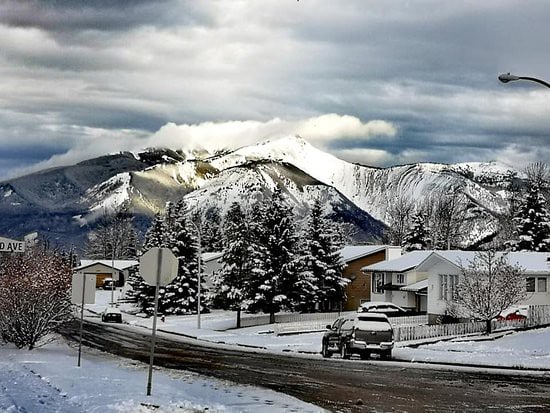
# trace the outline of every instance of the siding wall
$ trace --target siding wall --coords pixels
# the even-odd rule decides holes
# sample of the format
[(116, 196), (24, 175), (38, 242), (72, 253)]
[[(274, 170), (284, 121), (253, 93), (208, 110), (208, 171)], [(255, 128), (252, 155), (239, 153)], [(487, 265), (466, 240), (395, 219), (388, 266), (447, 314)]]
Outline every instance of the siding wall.
[(362, 267), (384, 261), (386, 256), (386, 250), (381, 251), (353, 261), (348, 262), (347, 266), (343, 272), (343, 276), (351, 280), (346, 289), (347, 299), (346, 303), (344, 305), (344, 311), (353, 311), (358, 308), (362, 301), (371, 301), (371, 279), (370, 275), (366, 275), (361, 272)]

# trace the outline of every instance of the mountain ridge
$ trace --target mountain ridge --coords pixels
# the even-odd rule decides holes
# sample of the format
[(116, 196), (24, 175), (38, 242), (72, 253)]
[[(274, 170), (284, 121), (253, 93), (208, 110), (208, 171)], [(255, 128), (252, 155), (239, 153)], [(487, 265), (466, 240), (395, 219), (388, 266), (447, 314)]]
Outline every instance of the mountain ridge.
[[(0, 235), (18, 237), (36, 230), (50, 235), (61, 242), (66, 241), (80, 245), (98, 217), (111, 211), (124, 202), (128, 202), (136, 215), (142, 232), (155, 212), (162, 211), (166, 202), (185, 197), (189, 200), (191, 211), (195, 213), (206, 208), (217, 208), (223, 213), (230, 203), (237, 200), (243, 203), (269, 194), (276, 185), (282, 186), (298, 216), (303, 216), (315, 196), (325, 199), (326, 213), (336, 220), (343, 220), (358, 228), (357, 240), (363, 242), (376, 242), (381, 240), (388, 205), (399, 195), (420, 201), (435, 191), (449, 191), (459, 187), (476, 207), (481, 209), (486, 216), (480, 219), (487, 229), (481, 230), (477, 238), (489, 236), (495, 227), (495, 218), (507, 208), (506, 178), (520, 172), (508, 166), (494, 162), (475, 162), (455, 164), (420, 163), (380, 168), (350, 163), (320, 150), (299, 136), (290, 136), (215, 154), (183, 152), (165, 148), (151, 149), (139, 153), (123, 152), (91, 159), (65, 167), (59, 167), (0, 182), (0, 211), (5, 219), (0, 225)], [(47, 223), (48, 217), (55, 218), (57, 230)]]

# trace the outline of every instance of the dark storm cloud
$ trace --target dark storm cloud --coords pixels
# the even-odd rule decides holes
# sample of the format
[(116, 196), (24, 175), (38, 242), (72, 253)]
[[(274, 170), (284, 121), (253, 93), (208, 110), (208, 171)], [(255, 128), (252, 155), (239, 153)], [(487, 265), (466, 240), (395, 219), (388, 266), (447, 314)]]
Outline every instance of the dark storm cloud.
[[(518, 0), (458, 1), (420, 0), (327, 2), (323, 0), (201, 1), (166, 0), (156, 1), (83, 1), (0, 1), (0, 142), (39, 142), (54, 149), (39, 156), (55, 155), (50, 164), (75, 161), (100, 151), (140, 146), (145, 136), (159, 130), (168, 143), (180, 144), (179, 132), (190, 140), (212, 127), (224, 145), (228, 135), (234, 145), (252, 142), (252, 136), (273, 136), (278, 123), (287, 134), (315, 119), (322, 119), (325, 130), (336, 131), (331, 139), (315, 131), (315, 143), (348, 160), (382, 166), (406, 162), (447, 162), (497, 159), (518, 164), (550, 158), (550, 94), (536, 85), (523, 83), (503, 85), (496, 80), (497, 73), (507, 71), (550, 79), (550, 59), (545, 51), (549, 34), (550, 9), (546, 0), (522, 1)], [(222, 127), (233, 128), (235, 119), (250, 127), (241, 140), (235, 133), (224, 134)], [(380, 130), (365, 126), (374, 119), (386, 122)], [(160, 129), (169, 122), (182, 126)]]
[(184, 6), (172, 0), (69, 0), (61, 1), (37, 0), (33, 1), (17, 0), (6, 0), (0, 6), (0, 22), (14, 27), (31, 28), (37, 28), (47, 31), (56, 33), (77, 32), (83, 30), (112, 31), (123, 31), (140, 26), (147, 25), (164, 27), (168, 25), (192, 24), (204, 19), (205, 15), (190, 2)]

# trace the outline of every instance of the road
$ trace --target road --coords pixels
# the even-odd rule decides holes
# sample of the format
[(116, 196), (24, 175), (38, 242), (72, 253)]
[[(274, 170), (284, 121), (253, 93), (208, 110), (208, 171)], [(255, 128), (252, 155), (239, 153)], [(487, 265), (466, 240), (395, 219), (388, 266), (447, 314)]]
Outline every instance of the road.
[[(460, 371), (449, 371), (418, 367), (409, 363), (331, 359), (323, 359), (317, 356), (304, 356), (273, 354), (261, 351), (209, 344), (198, 340), (159, 334), (155, 356), (155, 364), (171, 368), (187, 370), (239, 383), (266, 387), (298, 398), (336, 412), (550, 412), (550, 376), (535, 377)], [(148, 331), (137, 327), (102, 323), (89, 320), (84, 325), (83, 344), (126, 357), (143, 361), (148, 363), (150, 336)], [(78, 331), (76, 327), (71, 330), (66, 330), (65, 335), (73, 339), (78, 339)]]

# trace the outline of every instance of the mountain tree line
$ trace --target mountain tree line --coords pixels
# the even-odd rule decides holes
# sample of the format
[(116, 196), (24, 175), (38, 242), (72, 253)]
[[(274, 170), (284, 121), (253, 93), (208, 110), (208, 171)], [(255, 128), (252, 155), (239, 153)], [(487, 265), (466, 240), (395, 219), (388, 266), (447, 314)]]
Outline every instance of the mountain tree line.
[[(417, 202), (402, 195), (388, 201), (386, 216), (388, 229), (385, 235), (386, 242), (401, 246), (407, 251), (422, 249), (447, 249), (460, 248), (466, 236), (473, 231), (469, 226), (471, 214), (478, 212), (460, 186), (450, 190), (438, 191)], [(510, 176), (508, 189), (509, 197), (508, 209), (497, 217), (499, 222), (498, 232), (490, 247), (515, 251), (534, 251), (545, 252), (550, 251), (550, 213), (548, 207), (550, 196), (550, 168), (545, 164), (540, 162), (529, 165), (524, 171), (526, 179), (520, 180), (514, 175)]]

